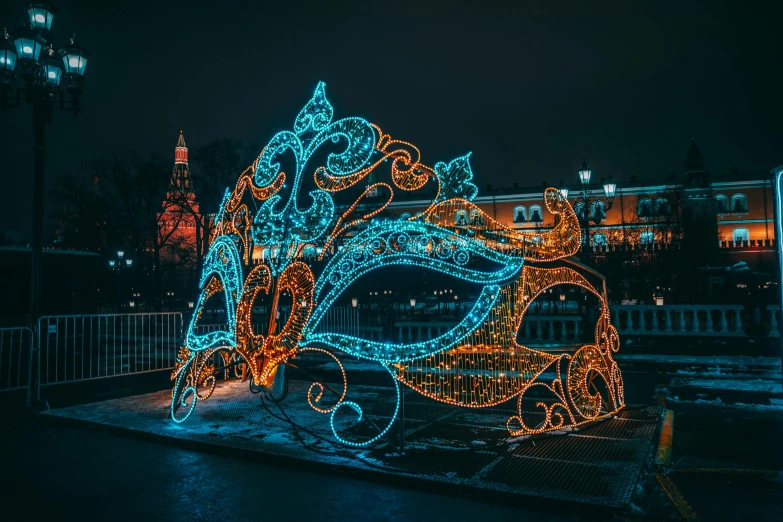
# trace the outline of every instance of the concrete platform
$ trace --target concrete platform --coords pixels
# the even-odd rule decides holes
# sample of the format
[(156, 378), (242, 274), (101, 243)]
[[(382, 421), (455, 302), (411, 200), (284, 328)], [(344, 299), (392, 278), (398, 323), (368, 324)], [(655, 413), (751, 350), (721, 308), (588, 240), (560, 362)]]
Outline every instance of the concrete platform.
[[(629, 407), (613, 418), (582, 429), (535, 438), (511, 438), (505, 428), (506, 419), (515, 412), (509, 407), (478, 409), (457, 408), (432, 401), (411, 391), (405, 392), (405, 455), (398, 453), (399, 425), (392, 426), (388, 439), (381, 439), (368, 448), (351, 448), (336, 442), (329, 426), (329, 415), (312, 410), (306, 400), (309, 382), (291, 380), (287, 397), (278, 405), (248, 392), (248, 384), (235, 381), (220, 382), (210, 400), (200, 401), (192, 416), (180, 425), (168, 419), (170, 390), (52, 410), (45, 413), (50, 420), (67, 420), (113, 428), (131, 434), (165, 439), (166, 441), (264, 459), (276, 459), (313, 468), (324, 465), (358, 474), (376, 473), (375, 478), (398, 479), (414, 487), (467, 488), (502, 496), (536, 496), (610, 507), (627, 507), (643, 466), (650, 459), (661, 411), (657, 406)], [(364, 421), (355, 424), (355, 416), (341, 410), (335, 422), (346, 438), (373, 437), (389, 421), (394, 405), (392, 388), (353, 385), (348, 398), (364, 407)]]

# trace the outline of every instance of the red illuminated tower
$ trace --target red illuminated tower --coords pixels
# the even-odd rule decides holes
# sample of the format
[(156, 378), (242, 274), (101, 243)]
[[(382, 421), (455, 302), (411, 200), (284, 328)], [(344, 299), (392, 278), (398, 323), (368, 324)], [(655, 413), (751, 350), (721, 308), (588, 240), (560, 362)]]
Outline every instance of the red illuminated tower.
[(181, 130), (175, 149), (175, 162), (168, 188), (166, 198), (162, 204), (162, 210), (159, 214), (160, 239), (163, 244), (162, 256), (172, 261), (185, 261), (195, 253), (196, 247), (196, 217), (199, 212), (199, 207), (194, 190), (188, 162), (188, 150)]

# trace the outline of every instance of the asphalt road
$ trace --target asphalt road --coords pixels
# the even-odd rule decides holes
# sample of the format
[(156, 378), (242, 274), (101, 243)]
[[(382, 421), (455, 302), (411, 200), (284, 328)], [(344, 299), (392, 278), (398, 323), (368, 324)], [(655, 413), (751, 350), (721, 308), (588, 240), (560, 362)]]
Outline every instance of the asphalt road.
[(534, 499), (523, 505), (498, 504), (458, 495), (445, 495), (329, 474), (279, 466), (190, 450), (105, 432), (98, 429), (20, 422), (0, 428), (0, 459), (4, 472), (0, 477), (0, 490), (4, 499), (0, 507), (0, 520), (28, 520), (113, 520), (214, 521), (218, 520), (321, 521), (434, 521), (489, 520), (496, 521), (601, 519), (601, 514), (554, 508)]

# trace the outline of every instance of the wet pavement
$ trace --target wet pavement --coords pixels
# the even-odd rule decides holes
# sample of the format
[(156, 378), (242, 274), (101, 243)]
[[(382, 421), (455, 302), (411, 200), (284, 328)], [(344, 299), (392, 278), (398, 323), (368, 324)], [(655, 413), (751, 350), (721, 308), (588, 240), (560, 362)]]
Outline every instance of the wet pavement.
[(577, 509), (533, 499), (515, 504), (489, 503), (466, 494), (446, 495), (341, 476), (179, 448), (89, 428), (54, 426), (33, 422), (0, 428), (0, 461), (5, 472), (0, 477), (0, 486), (4, 499), (2, 510), (4, 520), (40, 520), (48, 516), (55, 520), (131, 520), (204, 521), (208, 520), (343, 521), (349, 520), (400, 521), (474, 520), (517, 521), (534, 517), (538, 520), (606, 519), (603, 512)]
[[(0, 489), (3, 493), (2, 520), (35, 520), (47, 516), (57, 520), (309, 520), (499, 520), (570, 520), (681, 519), (676, 509), (657, 483), (651, 469), (638, 489), (630, 510), (620, 514), (536, 498), (515, 502), (502, 502), (456, 488), (445, 493), (420, 490), (408, 484), (380, 483), (329, 472), (203, 452), (111, 433), (102, 429), (53, 425), (35, 420), (8, 421), (0, 425)], [(778, 520), (783, 507), (783, 412), (754, 408), (668, 400), (665, 405), (675, 411), (673, 459), (668, 475), (690, 507), (701, 520)], [(628, 402), (654, 402), (657, 386), (668, 386), (672, 377), (665, 372), (627, 365), (624, 372)], [(134, 386), (118, 391), (117, 380), (103, 398), (127, 394)]]
[[(290, 380), (286, 398), (275, 404), (249, 392), (247, 383), (234, 380), (221, 382), (208, 400), (198, 401), (193, 415), (179, 425), (167, 418), (172, 393), (165, 391), (46, 411), (46, 418), (98, 425), (214, 451), (226, 451), (243, 456), (292, 459), (310, 466), (338, 466), (363, 475), (374, 473), (400, 481), (411, 481), (441, 490), (453, 487), (476, 488), (491, 496), (526, 495), (623, 508), (629, 503), (636, 481), (651, 453), (660, 416), (659, 406), (627, 407), (590, 425), (564, 429), (535, 438), (511, 436), (506, 426), (507, 422), (517, 411), (508, 404), (485, 408), (459, 408), (434, 401), (409, 390), (404, 393), (405, 431), (404, 454), (400, 455), (400, 424), (393, 423), (388, 434), (365, 447), (346, 446), (337, 442), (336, 434), (350, 441), (370, 440), (391, 423), (395, 404), (394, 389), (362, 385), (351, 386), (348, 398), (363, 409), (361, 419), (347, 411), (331, 415), (314, 411), (306, 399), (311, 382)], [(524, 418), (543, 422), (539, 397), (523, 400)]]

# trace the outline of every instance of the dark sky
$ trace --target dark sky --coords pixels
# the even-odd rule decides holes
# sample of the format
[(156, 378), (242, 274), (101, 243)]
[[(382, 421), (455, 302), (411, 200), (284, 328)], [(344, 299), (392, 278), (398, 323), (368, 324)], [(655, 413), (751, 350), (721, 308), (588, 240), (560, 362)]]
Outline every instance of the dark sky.
[[(769, 11), (772, 2), (599, 2), (491, 2), (413, 2), (406, 6), (387, 3), (189, 1), (71, 1), (60, 1), (52, 38), (60, 46), (72, 32), (94, 53), (88, 64), (82, 115), (58, 113), (47, 131), (47, 182), (50, 186), (63, 172), (76, 170), (91, 158), (124, 150), (170, 154), (181, 127), (191, 148), (226, 135), (263, 145), (278, 130), (291, 128), (297, 112), (307, 102), (318, 80), (324, 80), (336, 117), (363, 116), (397, 138), (417, 143), (428, 165), (469, 152), (478, 187), (576, 180), (576, 169), (585, 158), (598, 176), (666, 180), (669, 173), (680, 173), (689, 140), (695, 137), (712, 172), (726, 175), (732, 168), (762, 173), (783, 162), (783, 47), (780, 28), (781, 10)], [(0, 115), (1, 226), (19, 241), (27, 237), (32, 183), (32, 111), (27, 107)], [(0, 5), (0, 23), (14, 28), (26, 16), (25, 3), (12, 0)]]

